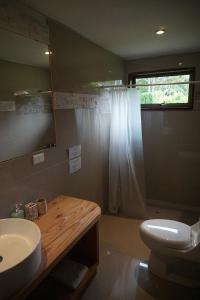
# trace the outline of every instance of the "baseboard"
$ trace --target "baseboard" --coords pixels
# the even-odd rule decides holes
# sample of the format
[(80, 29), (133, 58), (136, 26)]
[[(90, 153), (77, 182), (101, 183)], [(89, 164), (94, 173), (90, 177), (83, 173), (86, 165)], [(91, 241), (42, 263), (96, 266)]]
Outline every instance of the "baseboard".
[(166, 208), (178, 210), (187, 211), (196, 212), (200, 212), (200, 207), (196, 206), (191, 206), (179, 203), (172, 203), (164, 201), (153, 200), (151, 199), (147, 199), (146, 202), (146, 204), (153, 206), (163, 207)]

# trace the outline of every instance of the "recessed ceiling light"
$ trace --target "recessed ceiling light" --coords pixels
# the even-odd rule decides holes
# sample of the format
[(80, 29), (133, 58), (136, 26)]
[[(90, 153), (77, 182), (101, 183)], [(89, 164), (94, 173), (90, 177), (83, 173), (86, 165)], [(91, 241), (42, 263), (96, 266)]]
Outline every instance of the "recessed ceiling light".
[(52, 51), (46, 50), (44, 53), (45, 55), (49, 55), (52, 54)]
[(158, 35), (162, 35), (166, 32), (164, 28), (161, 28), (159, 29), (154, 32)]

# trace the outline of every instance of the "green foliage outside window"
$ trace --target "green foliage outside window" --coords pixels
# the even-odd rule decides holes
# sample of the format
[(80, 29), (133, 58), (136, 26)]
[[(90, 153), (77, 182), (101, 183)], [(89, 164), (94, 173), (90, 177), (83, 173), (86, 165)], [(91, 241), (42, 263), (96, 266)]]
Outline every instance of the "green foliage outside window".
[[(167, 83), (167, 85), (151, 86), (145, 86), (137, 87), (138, 90), (140, 94), (141, 104), (173, 104), (188, 103), (189, 95), (189, 84), (178, 84), (180, 82), (188, 82), (190, 79), (190, 75), (174, 75), (172, 76), (151, 77), (145, 78), (136, 78), (136, 84), (154, 84)], [(178, 83), (175, 85), (171, 85), (169, 84), (173, 82), (177, 82)]]

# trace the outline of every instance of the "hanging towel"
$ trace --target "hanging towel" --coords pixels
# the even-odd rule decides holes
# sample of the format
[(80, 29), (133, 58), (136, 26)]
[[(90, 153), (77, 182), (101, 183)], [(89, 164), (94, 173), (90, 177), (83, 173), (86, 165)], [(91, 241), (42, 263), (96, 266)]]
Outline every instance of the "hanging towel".
[(67, 288), (75, 290), (77, 288), (84, 277), (88, 270), (88, 267), (84, 265), (74, 261), (68, 258), (64, 258), (54, 269), (51, 273), (51, 277), (52, 277), (57, 281), (67, 287)]

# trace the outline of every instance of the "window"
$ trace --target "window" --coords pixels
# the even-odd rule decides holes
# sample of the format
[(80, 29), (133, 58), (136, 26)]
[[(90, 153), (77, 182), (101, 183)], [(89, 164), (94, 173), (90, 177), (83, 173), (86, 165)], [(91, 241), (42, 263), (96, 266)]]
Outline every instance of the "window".
[[(137, 87), (140, 95), (141, 104), (142, 108), (147, 109), (163, 109), (192, 108), (193, 104), (193, 85), (190, 85), (186, 82), (194, 80), (194, 69), (180, 69), (178, 70), (173, 70), (135, 74), (129, 74), (129, 83), (132, 81), (133, 84), (142, 85)], [(141, 86), (147, 84), (151, 84), (148, 86)], [(176, 84), (169, 84), (171, 83), (178, 83)], [(164, 84), (162, 85), (155, 85), (157, 84)], [(185, 84), (181, 84), (185, 82)]]

